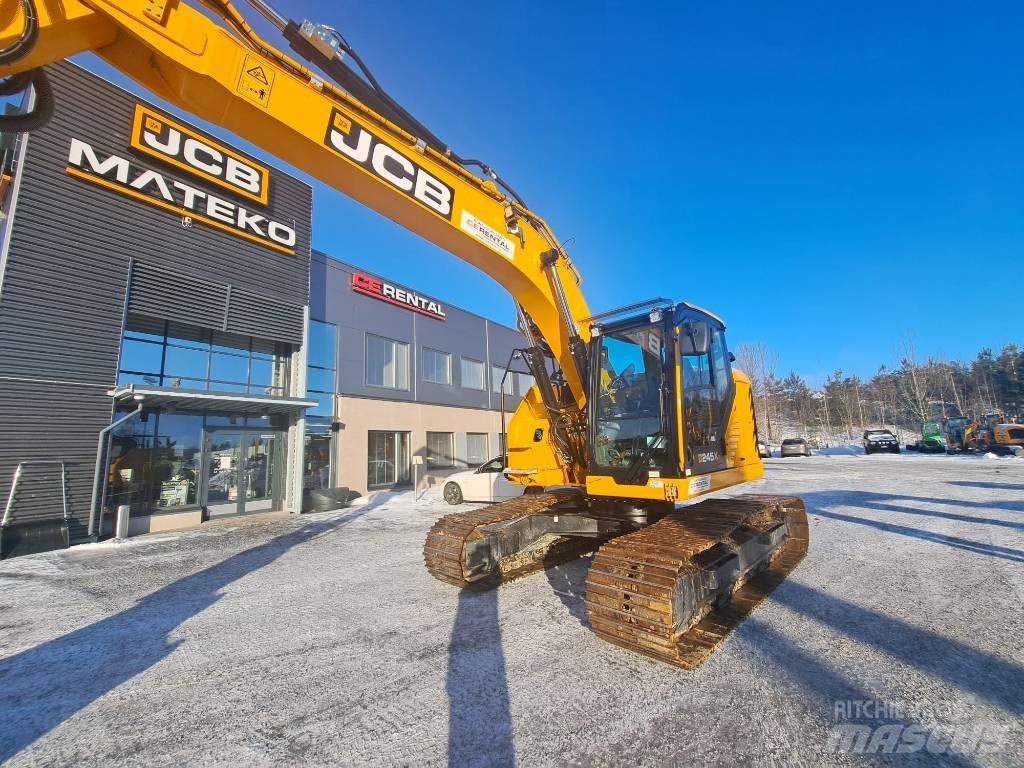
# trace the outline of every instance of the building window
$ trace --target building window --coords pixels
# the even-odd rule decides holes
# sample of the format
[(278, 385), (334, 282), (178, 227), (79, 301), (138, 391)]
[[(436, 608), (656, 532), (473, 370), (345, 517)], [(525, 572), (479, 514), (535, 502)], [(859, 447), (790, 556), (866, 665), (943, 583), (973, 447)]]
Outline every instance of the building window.
[[(501, 392), (502, 384), (502, 379), (505, 374), (505, 368), (492, 365), (492, 392), (497, 393)], [(514, 374), (510, 374), (505, 380), (504, 385), (504, 393), (507, 395), (513, 395), (513, 384)]]
[(530, 388), (534, 385), (535, 381), (533, 375), (522, 373), (516, 374), (518, 383), (519, 393), (521, 397), (525, 397)]
[(467, 433), (467, 449), (466, 462), (471, 467), (476, 467), (481, 465), (488, 460), (488, 435), (485, 433)]
[(328, 425), (334, 414), (334, 403), (336, 388), (336, 369), (337, 329), (335, 325), (310, 319), (307, 352), (307, 390), (309, 398), (318, 400), (318, 405), (306, 410), (307, 419), (324, 422)]
[(435, 468), (446, 468), (454, 466), (454, 433), (448, 432), (426, 432), (427, 462), (428, 466)]
[(366, 381), (368, 385), (401, 390), (409, 390), (409, 344), (366, 333)]
[(467, 358), (460, 358), (461, 387), (477, 390), (486, 390), (485, 373), (485, 365), (483, 362)]
[(203, 415), (152, 413), (145, 422), (135, 418), (118, 427), (112, 434), (108, 459), (107, 491), (105, 506), (113, 509), (126, 503), (134, 514), (150, 514), (195, 506), (199, 502), (197, 497), (202, 457)]
[(451, 355), (448, 353), (424, 347), (422, 359), (423, 365), (423, 381), (445, 385), (451, 385)]
[(367, 488), (377, 488), (404, 485), (410, 483), (410, 432), (368, 431), (368, 465)]
[(127, 326), (122, 343), (118, 380), (119, 385), (135, 384), (169, 388), (280, 396), (285, 394), (287, 378), (287, 355), (284, 346), (268, 341), (166, 322), (132, 318)]

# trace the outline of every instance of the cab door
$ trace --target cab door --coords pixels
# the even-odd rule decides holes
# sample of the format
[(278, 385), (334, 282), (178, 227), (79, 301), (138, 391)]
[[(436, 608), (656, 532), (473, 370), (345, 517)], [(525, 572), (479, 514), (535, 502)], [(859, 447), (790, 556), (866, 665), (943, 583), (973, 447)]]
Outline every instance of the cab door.
[(724, 327), (712, 318), (690, 311), (683, 311), (677, 324), (678, 358), (680, 373), (683, 431), (681, 460), (688, 474), (705, 474), (726, 468), (726, 434), (734, 393), (730, 357), (725, 344)]

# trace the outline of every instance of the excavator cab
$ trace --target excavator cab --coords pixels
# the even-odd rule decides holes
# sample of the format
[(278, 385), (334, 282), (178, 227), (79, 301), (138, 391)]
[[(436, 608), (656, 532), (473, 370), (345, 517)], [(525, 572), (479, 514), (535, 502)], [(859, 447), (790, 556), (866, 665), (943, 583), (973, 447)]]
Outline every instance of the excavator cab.
[[(750, 409), (740, 413), (749, 430), (732, 420), (737, 387), (722, 320), (707, 311), (682, 302), (593, 327), (590, 351), (590, 386), (588, 494), (633, 498), (638, 488), (646, 498), (674, 501), (712, 490), (710, 475), (741, 467), (743, 476), (731, 481), (723, 477), (714, 485), (722, 487), (759, 476), (761, 463), (756, 450), (755, 427)], [(726, 440), (730, 429), (741, 437), (731, 447)]]

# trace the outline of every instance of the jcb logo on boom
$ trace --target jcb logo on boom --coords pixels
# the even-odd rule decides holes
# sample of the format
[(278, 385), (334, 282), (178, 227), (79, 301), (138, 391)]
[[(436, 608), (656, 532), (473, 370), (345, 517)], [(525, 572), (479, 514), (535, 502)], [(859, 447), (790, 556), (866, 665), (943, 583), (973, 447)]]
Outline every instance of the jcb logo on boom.
[(131, 140), (132, 147), (242, 196), (267, 206), (269, 199), (269, 170), (255, 163), (227, 147), (204, 136), (168, 117), (141, 105), (136, 105)]
[(324, 142), (327, 146), (438, 214), (450, 220), (452, 215), (454, 189), (358, 124), (344, 116), (339, 110), (333, 109)]

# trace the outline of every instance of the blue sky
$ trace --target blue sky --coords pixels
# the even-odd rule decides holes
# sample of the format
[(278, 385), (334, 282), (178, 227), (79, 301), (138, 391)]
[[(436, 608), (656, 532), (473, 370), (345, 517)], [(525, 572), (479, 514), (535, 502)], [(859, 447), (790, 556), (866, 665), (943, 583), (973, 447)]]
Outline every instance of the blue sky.
[[(761, 340), (777, 351), (781, 365), (817, 380), (836, 368), (870, 375), (881, 362), (892, 364), (908, 336), (922, 355), (962, 358), (1021, 339), (1024, 235), (1024, 47), (1020, 42), (1024, 8), (1018, 3), (645, 3), (519, 2), (515, 4), (274, 1), (284, 14), (329, 23), (343, 32), (393, 95), (463, 155), (481, 157), (498, 169), (563, 238), (584, 275), (586, 294), (595, 311), (658, 295), (700, 303), (727, 319), (731, 346)], [(513, 323), (513, 302), (499, 286), (461, 262), (317, 183), (313, 234), (316, 247), (501, 322)]]

